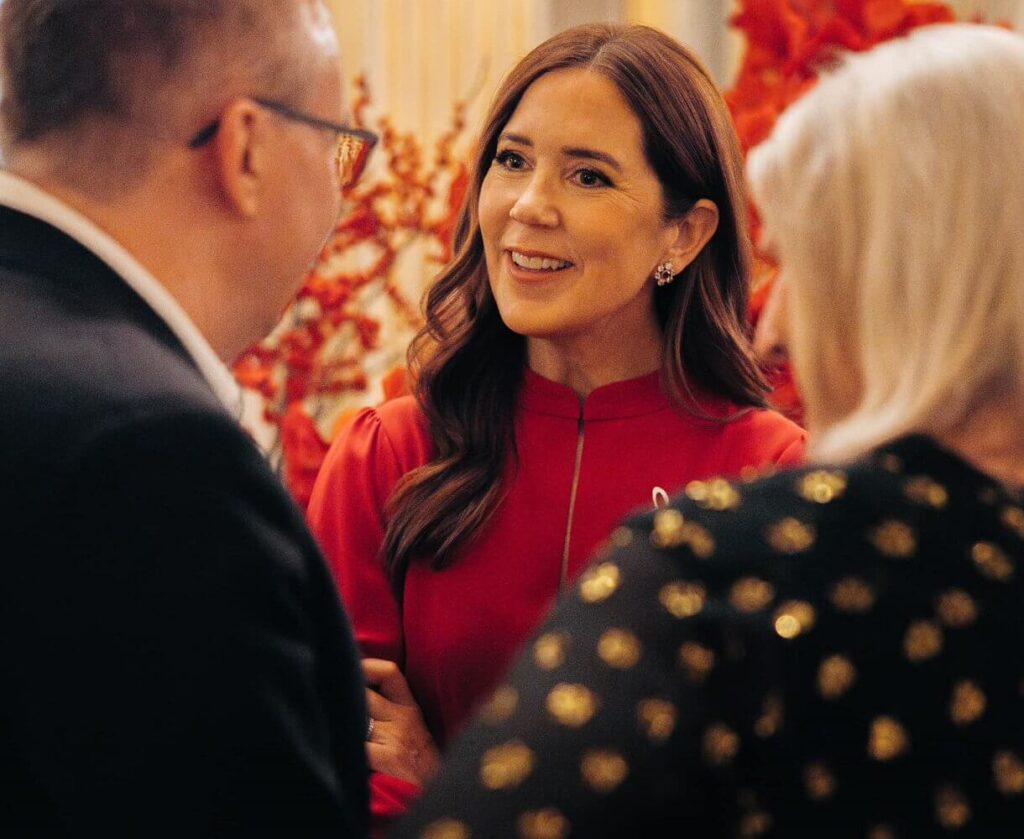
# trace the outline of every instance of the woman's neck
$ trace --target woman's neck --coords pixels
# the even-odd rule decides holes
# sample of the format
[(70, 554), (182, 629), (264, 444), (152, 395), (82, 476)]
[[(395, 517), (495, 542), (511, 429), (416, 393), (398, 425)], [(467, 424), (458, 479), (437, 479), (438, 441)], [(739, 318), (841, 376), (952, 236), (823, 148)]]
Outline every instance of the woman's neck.
[(612, 350), (606, 345), (568, 339), (549, 339), (527, 338), (527, 358), (530, 369), (547, 379), (560, 383), (572, 389), (582, 398), (599, 387), (616, 382), (633, 379), (653, 372), (660, 368), (662, 349), (660, 336), (638, 341), (625, 349)]
[(1006, 401), (995, 403), (987, 403), (973, 410), (969, 418), (959, 427), (950, 431), (933, 435), (940, 444), (954, 452), (982, 472), (1016, 492), (1024, 489), (1024, 437), (1021, 433), (1021, 412)]

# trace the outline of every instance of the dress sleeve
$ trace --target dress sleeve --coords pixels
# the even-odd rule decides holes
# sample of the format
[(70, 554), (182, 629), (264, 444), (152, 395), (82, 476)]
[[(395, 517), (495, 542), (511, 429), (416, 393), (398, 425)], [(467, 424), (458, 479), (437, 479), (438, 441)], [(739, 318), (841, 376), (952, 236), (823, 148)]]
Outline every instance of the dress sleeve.
[(789, 443), (776, 457), (774, 462), (777, 467), (786, 468), (795, 467), (803, 465), (806, 445), (806, 436), (802, 435)]
[(355, 638), (364, 656), (390, 660), (404, 667), (404, 650), (400, 607), (385, 569), (380, 551), (385, 531), (384, 509), (389, 495), (402, 473), (395, 451), (388, 439), (376, 410), (366, 408), (339, 432), (326, 458), (313, 490), (307, 514), (310, 526), (322, 546), (354, 629)]
[[(322, 546), (353, 626), (355, 638), (363, 656), (391, 660), (404, 670), (404, 646), (401, 611), (380, 553), (386, 524), (384, 510), (389, 495), (401, 476), (419, 463), (403, 463), (387, 433), (377, 410), (367, 408), (359, 413), (338, 434), (324, 462), (313, 491), (307, 513), (310, 526)], [(392, 820), (405, 812), (421, 790), (417, 785), (380, 773), (370, 774), (371, 820), (373, 835), (381, 835)]]

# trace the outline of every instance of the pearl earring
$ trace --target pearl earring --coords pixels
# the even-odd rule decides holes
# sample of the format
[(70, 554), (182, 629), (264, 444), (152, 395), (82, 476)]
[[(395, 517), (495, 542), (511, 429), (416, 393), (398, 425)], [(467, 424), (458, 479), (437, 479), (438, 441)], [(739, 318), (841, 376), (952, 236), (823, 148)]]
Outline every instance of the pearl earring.
[(674, 273), (671, 261), (667, 261), (658, 265), (654, 273), (654, 277), (658, 286), (664, 286), (670, 284), (674, 278)]

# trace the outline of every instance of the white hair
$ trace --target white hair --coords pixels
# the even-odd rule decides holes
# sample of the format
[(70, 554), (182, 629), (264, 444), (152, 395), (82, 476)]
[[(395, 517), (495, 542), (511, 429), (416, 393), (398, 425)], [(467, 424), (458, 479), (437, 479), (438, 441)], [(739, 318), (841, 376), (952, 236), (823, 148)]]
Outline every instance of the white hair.
[[(926, 27), (863, 54), (850, 56), (781, 117), (769, 139), (752, 152), (748, 164), (750, 183), (789, 286), (791, 353), (809, 416), (820, 418), (811, 453), (822, 459), (848, 459), (906, 433), (954, 434), (975, 409), (996, 398), (1012, 398), (1024, 409), (1024, 272), (1024, 38), (995, 27), (957, 24)], [(838, 376), (854, 381), (855, 404), (837, 412), (830, 402)]]

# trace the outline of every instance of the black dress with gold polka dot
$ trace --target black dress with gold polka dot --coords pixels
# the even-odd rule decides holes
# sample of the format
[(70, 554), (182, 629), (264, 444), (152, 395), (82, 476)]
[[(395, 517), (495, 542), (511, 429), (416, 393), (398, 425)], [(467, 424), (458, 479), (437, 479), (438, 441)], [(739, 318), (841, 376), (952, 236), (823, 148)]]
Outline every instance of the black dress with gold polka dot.
[(671, 506), (623, 525), (528, 645), (509, 676), (450, 752), (445, 769), (395, 835), (427, 839), (688, 836), (796, 836), (877, 839), (924, 836), (1024, 837), (1024, 511), (1020, 499), (925, 437), (907, 437), (843, 469), (813, 467), (747, 482), (708, 481), (691, 484)]

